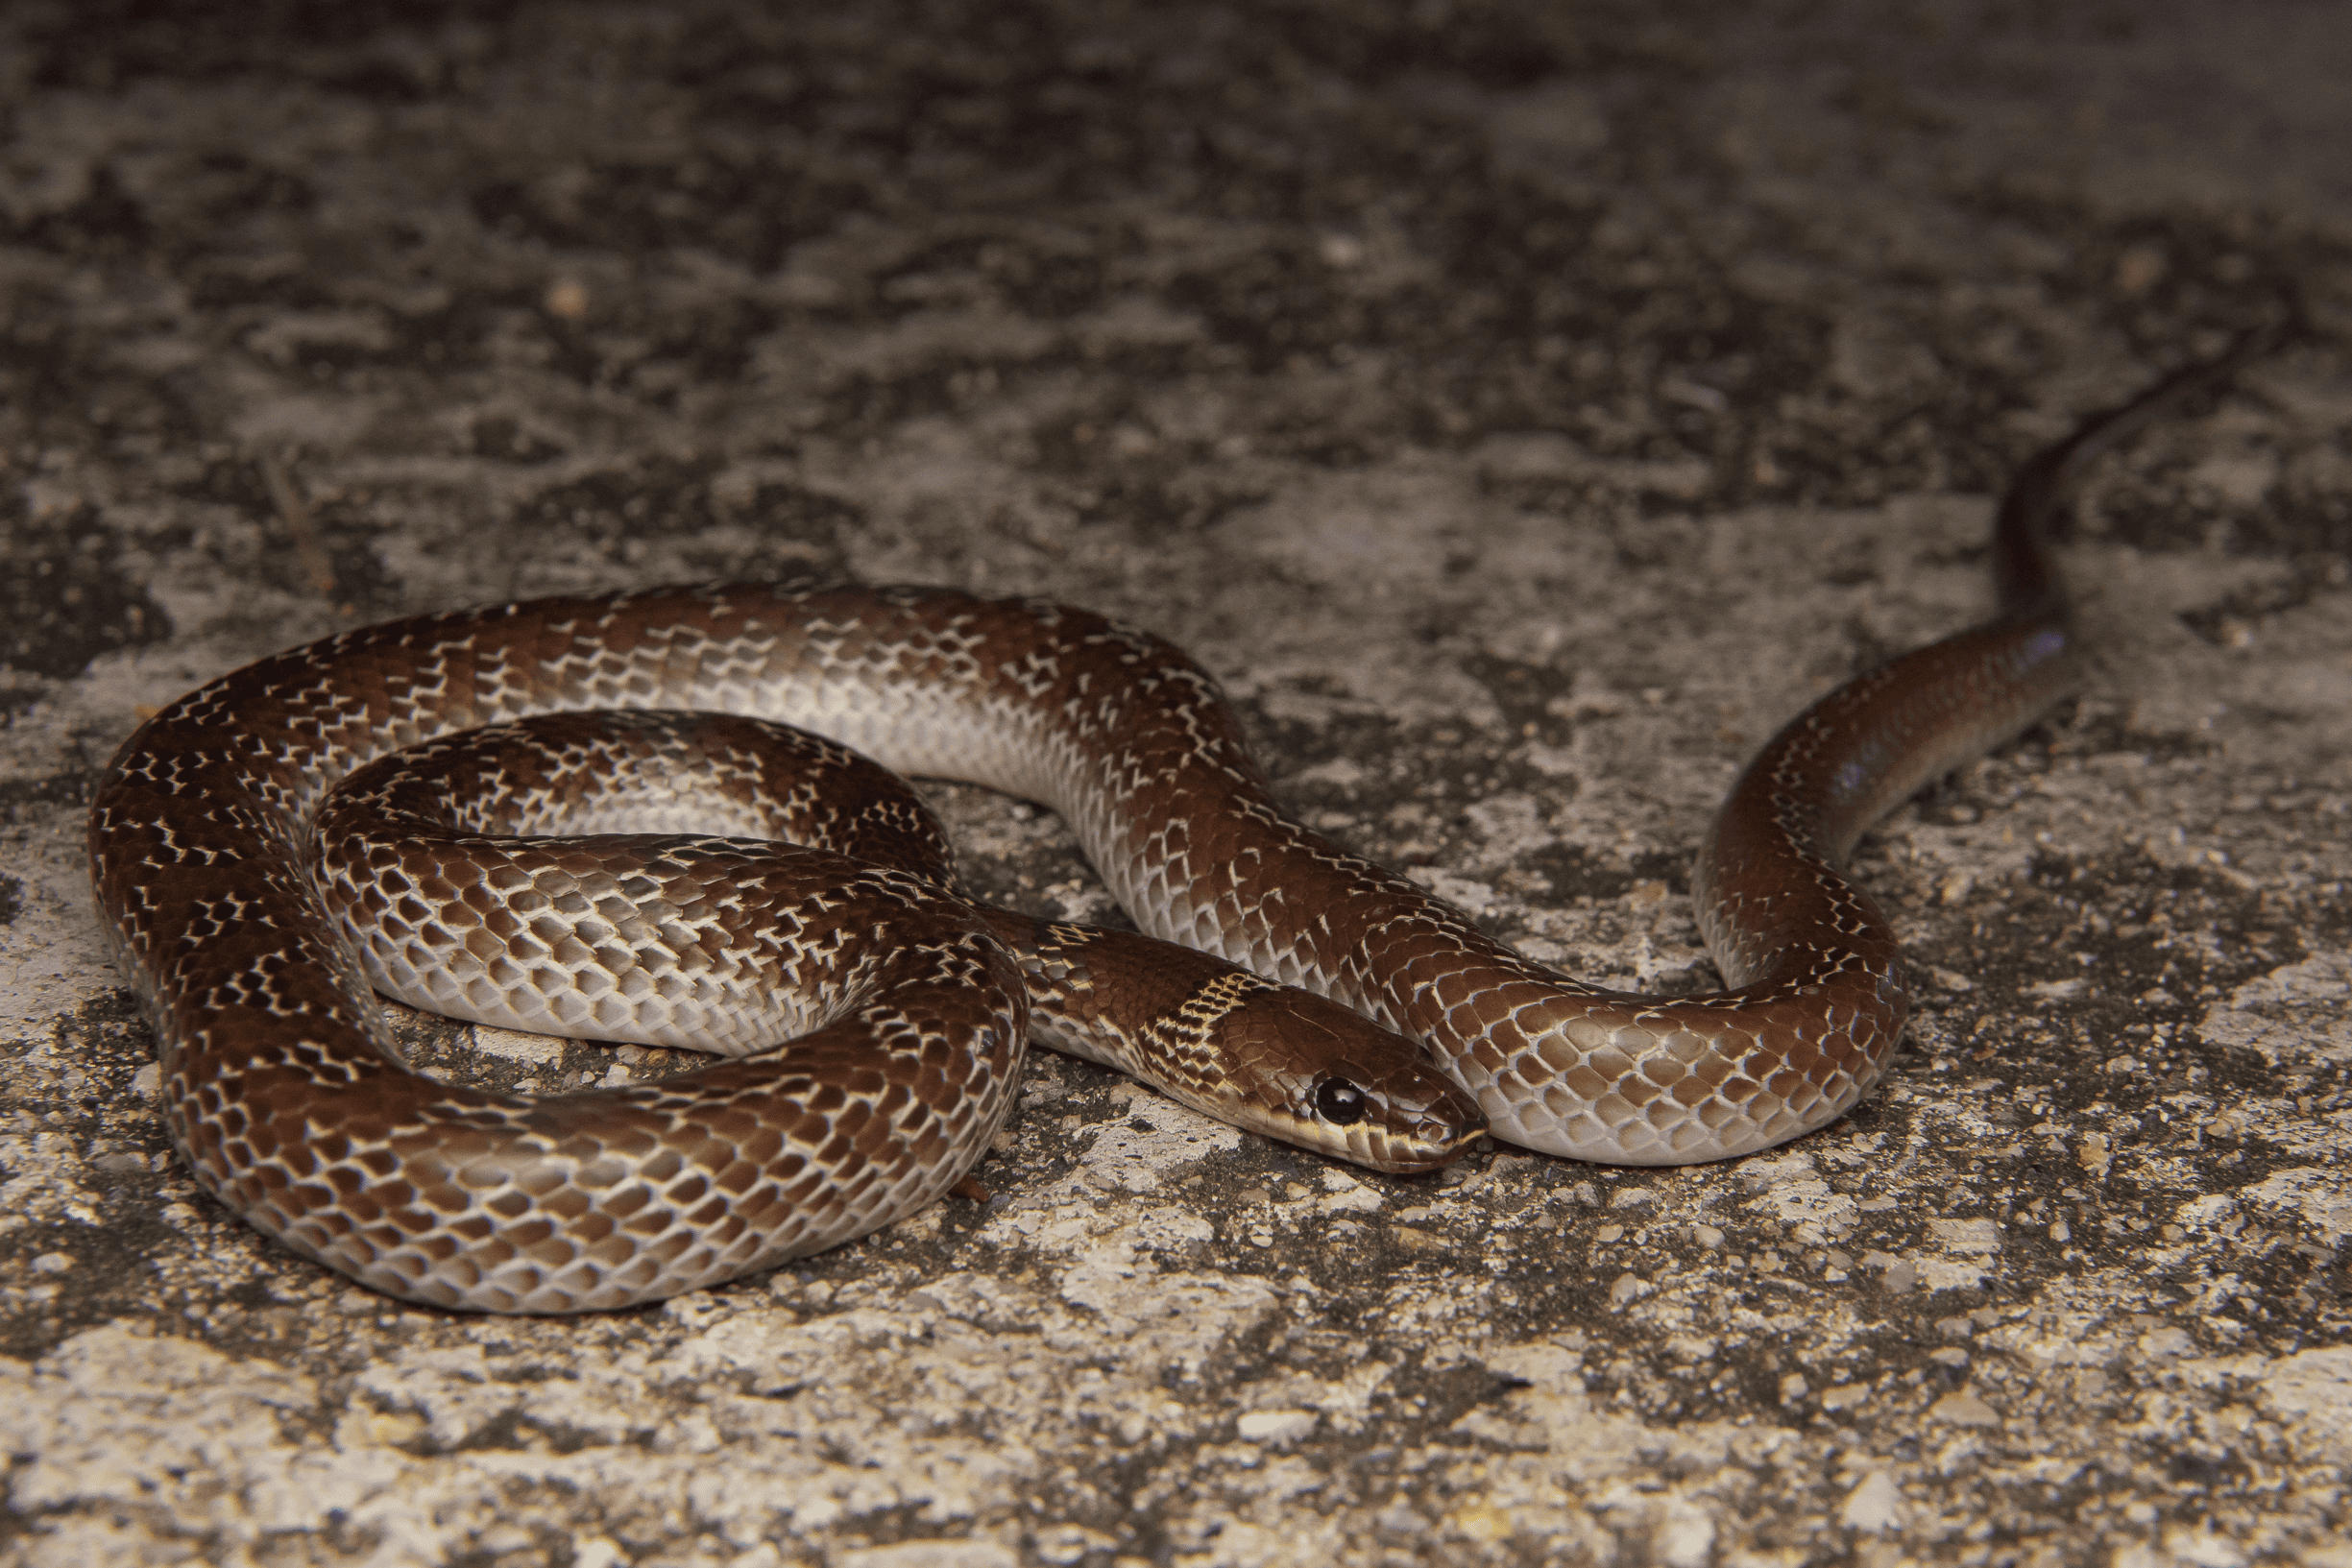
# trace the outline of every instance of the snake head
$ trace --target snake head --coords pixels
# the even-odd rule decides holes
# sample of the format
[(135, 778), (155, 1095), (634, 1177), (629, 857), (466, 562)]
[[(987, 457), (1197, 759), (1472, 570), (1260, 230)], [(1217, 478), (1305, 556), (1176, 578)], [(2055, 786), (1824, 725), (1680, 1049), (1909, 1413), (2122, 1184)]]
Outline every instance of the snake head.
[(1139, 1077), (1179, 1102), (1233, 1125), (1383, 1171), (1405, 1173), (1431, 1170), (1453, 1160), (1488, 1130), (1485, 1114), (1414, 1043), (1315, 993), (1281, 984), (1202, 952), (1115, 929), (1040, 921), (1010, 910), (982, 908), (992, 931), (1013, 953), (1029, 980), (1032, 1040)]
[(1487, 1119), (1471, 1097), (1442, 1073), (1413, 1042), (1324, 998), (1296, 988), (1266, 983), (1224, 1012), (1206, 1046), (1223, 1066), (1218, 1081), (1190, 1098), (1197, 1108), (1241, 1127), (1385, 1172), (1407, 1173), (1432, 1170), (1455, 1159), (1487, 1131)]

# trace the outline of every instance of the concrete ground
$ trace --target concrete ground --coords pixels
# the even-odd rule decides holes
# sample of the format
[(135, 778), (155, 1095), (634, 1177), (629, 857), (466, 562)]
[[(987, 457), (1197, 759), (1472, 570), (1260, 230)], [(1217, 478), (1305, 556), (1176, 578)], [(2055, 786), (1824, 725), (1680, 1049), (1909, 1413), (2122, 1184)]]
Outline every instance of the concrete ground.
[[(24, 1), (0, 15), (0, 1352), (8, 1563), (1243, 1568), (1295, 1564), (2352, 1564), (2352, 23), (2334, 0), (2094, 3), (1214, 4), (144, 5)], [(267, 651), (396, 613), (714, 576), (854, 577), (1044, 593), (1127, 616), (1188, 645), (1224, 681), (1290, 802), (1349, 846), (1416, 873), (1525, 949), (1584, 976), (1672, 990), (1708, 981), (1684, 895), (1691, 849), (1740, 760), (1818, 690), (1983, 612), (1989, 498), (2033, 448), (2294, 297), (2309, 328), (2261, 366), (2098, 467), (2066, 554), (2106, 660), (2078, 703), (1899, 811), (1860, 854), (1924, 977), (1918, 1018), (1884, 1084), (1833, 1127), (1768, 1155), (1683, 1170), (1613, 1170), (1488, 1147), (1435, 1179), (1382, 1179), (1227, 1132), (1092, 1068), (1044, 1057), (982, 1181), (990, 1191), (790, 1268), (642, 1311), (572, 1320), (479, 1320), (388, 1303), (266, 1243), (193, 1187), (156, 1114), (151, 1037), (96, 939), (79, 847), (90, 783), (141, 712)], [(956, 788), (939, 794), (983, 888), (1034, 909), (1102, 916), (1105, 902), (1050, 815)], [(657, 1072), (661, 1060), (408, 1020), (414, 1049), (446, 1072), (543, 1087)]]

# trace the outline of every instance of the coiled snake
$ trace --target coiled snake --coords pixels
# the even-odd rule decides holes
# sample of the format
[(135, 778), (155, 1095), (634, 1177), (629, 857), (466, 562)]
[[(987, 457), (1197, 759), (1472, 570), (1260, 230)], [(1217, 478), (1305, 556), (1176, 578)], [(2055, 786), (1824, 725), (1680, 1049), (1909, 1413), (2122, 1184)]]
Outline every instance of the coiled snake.
[[(1833, 1120), (1874, 1082), (1903, 1028), (1908, 1002), (1894, 933), (1838, 869), (1864, 828), (1925, 781), (2021, 731), (2066, 690), (2082, 656), (2038, 531), (2058, 491), (2087, 457), (2244, 358), (2243, 351), (2092, 423), (2023, 471), (1996, 523), (2002, 618), (1899, 659), (1830, 694), (1782, 731), (1742, 774), (1702, 847), (1691, 886), (1726, 991), (1668, 1001), (1612, 993), (1559, 976), (1489, 938), (1456, 909), (1283, 816), (1211, 681), (1176, 647), (1093, 615), (1045, 603), (911, 590), (682, 589), (523, 603), (369, 627), (260, 661), (179, 700), (127, 740), (96, 791), (88, 836), (101, 912), (156, 1023), (168, 1122), (202, 1183), (259, 1228), (380, 1291), (466, 1310), (563, 1312), (659, 1298), (837, 1243), (934, 1201), (982, 1156), (1006, 1109), (1037, 980), (1045, 1033), (1070, 1043), (1107, 992), (1135, 993), (1141, 1009), (1078, 1049), (1133, 1070), (1155, 1053), (1192, 1101), (1390, 1170), (1441, 1164), (1481, 1130), (1537, 1150), (1607, 1163), (1682, 1164), (1759, 1150)], [(1158, 981), (1094, 975), (1097, 937), (973, 909), (951, 896), (930, 850), (880, 866), (746, 843), (788, 819), (788, 736), (667, 711), (755, 715), (813, 729), (906, 773), (963, 779), (1055, 807), (1143, 930), (1318, 993), (1419, 1044), (1459, 1093), (1381, 1029), (1292, 997), (1207, 958)], [(538, 1097), (450, 1087), (407, 1070), (382, 1024), (373, 986), (491, 1022), (724, 1049), (743, 1058), (653, 1084)], [(516, 720), (518, 733), (366, 770), (321, 814), (332, 785), (397, 750)], [(892, 806), (823, 841), (869, 854), (920, 815)], [(434, 770), (485, 784), (495, 805), (432, 805)], [(643, 802), (693, 766), (728, 782)], [(911, 933), (861, 947), (850, 939), (905, 917)], [(535, 845), (490, 834), (568, 832)]]

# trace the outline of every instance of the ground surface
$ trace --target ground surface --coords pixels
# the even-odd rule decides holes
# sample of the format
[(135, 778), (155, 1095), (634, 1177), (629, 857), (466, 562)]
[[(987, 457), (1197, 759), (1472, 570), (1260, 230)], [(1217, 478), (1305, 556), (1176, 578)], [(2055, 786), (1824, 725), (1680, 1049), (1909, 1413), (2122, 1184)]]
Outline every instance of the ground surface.
[[(12, 1563), (837, 1565), (840, 1568), (1312, 1564), (2352, 1563), (2352, 914), (2344, 836), (2352, 797), (2352, 31), (2332, 0), (2237, 4), (1022, 6), (448, 8), (12, 5), (0, 31), (0, 525), (7, 528), (0, 977), (0, 1415)], [(139, 712), (265, 652), (371, 618), (532, 593), (733, 575), (904, 580), (1047, 593), (1129, 617), (1190, 646), (1225, 683), (1296, 808), (1576, 973), (1674, 990), (1706, 983), (1683, 880), (1695, 839), (1742, 756), (1828, 685), (1982, 613), (1988, 497), (2037, 444), (2275, 311), (2296, 294), (2309, 333), (2097, 470), (2067, 557), (2108, 657), (2078, 704), (1897, 814), (1861, 853), (1925, 977), (1918, 1022), (1884, 1084), (1842, 1123), (1768, 1156), (1681, 1171), (1614, 1171), (1488, 1148), (1436, 1180), (1369, 1178), (1220, 1130), (1091, 1068), (1040, 1060), (978, 1202), (959, 1201), (802, 1266), (643, 1311), (575, 1321), (465, 1319), (374, 1298), (262, 1242), (191, 1185), (148, 1098), (153, 1049), (88, 913), (79, 835), (88, 787)], [(982, 886), (1041, 911), (1103, 912), (1054, 819), (953, 789), (941, 795)], [(612, 1056), (412, 1023), (418, 1051), (449, 1071), (547, 1086), (612, 1074)]]

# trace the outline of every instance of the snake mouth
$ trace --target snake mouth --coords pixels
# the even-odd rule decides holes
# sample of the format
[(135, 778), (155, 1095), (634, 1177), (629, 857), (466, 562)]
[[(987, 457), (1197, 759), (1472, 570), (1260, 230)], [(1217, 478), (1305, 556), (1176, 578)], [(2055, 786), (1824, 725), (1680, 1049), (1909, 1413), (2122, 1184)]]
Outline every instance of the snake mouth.
[(1488, 1119), (1470, 1097), (1415, 1057), (1410, 1063), (1360, 1078), (1342, 1068), (1293, 1095), (1281, 1125), (1265, 1128), (1273, 1135), (1383, 1173), (1411, 1174), (1436, 1170), (1458, 1158), (1488, 1132)]
[[(1348, 1025), (1380, 1048), (1370, 1054), (1351, 1052), (1319, 1071), (1265, 1073), (1208, 1085), (1161, 1084), (1162, 1092), (1200, 1112), (1243, 1129), (1382, 1173), (1412, 1174), (1437, 1170), (1464, 1154), (1490, 1130), (1487, 1117), (1472, 1098), (1422, 1060), (1411, 1043), (1351, 1014), (1344, 1014)], [(1307, 997), (1314, 1009), (1344, 1013), (1337, 1005)]]
[(1447, 1085), (1451, 1096), (1401, 1128), (1383, 1125), (1353, 1128), (1343, 1157), (1368, 1169), (1391, 1174), (1419, 1174), (1444, 1167), (1469, 1150), (1488, 1131), (1487, 1120), (1467, 1096)]
[[(1229, 1094), (1184, 1093), (1177, 1085), (1161, 1085), (1162, 1092), (1197, 1110), (1239, 1128), (1389, 1175), (1432, 1171), (1457, 1159), (1488, 1133), (1488, 1120), (1468, 1096), (1428, 1069), (1425, 1076), (1404, 1086), (1365, 1087), (1352, 1078), (1329, 1077), (1297, 1089), (1274, 1103), (1266, 1098), (1243, 1099)], [(1322, 1106), (1337, 1101), (1345, 1121), (1322, 1115)], [(1335, 1079), (1355, 1092), (1353, 1096), (1327, 1088)]]

